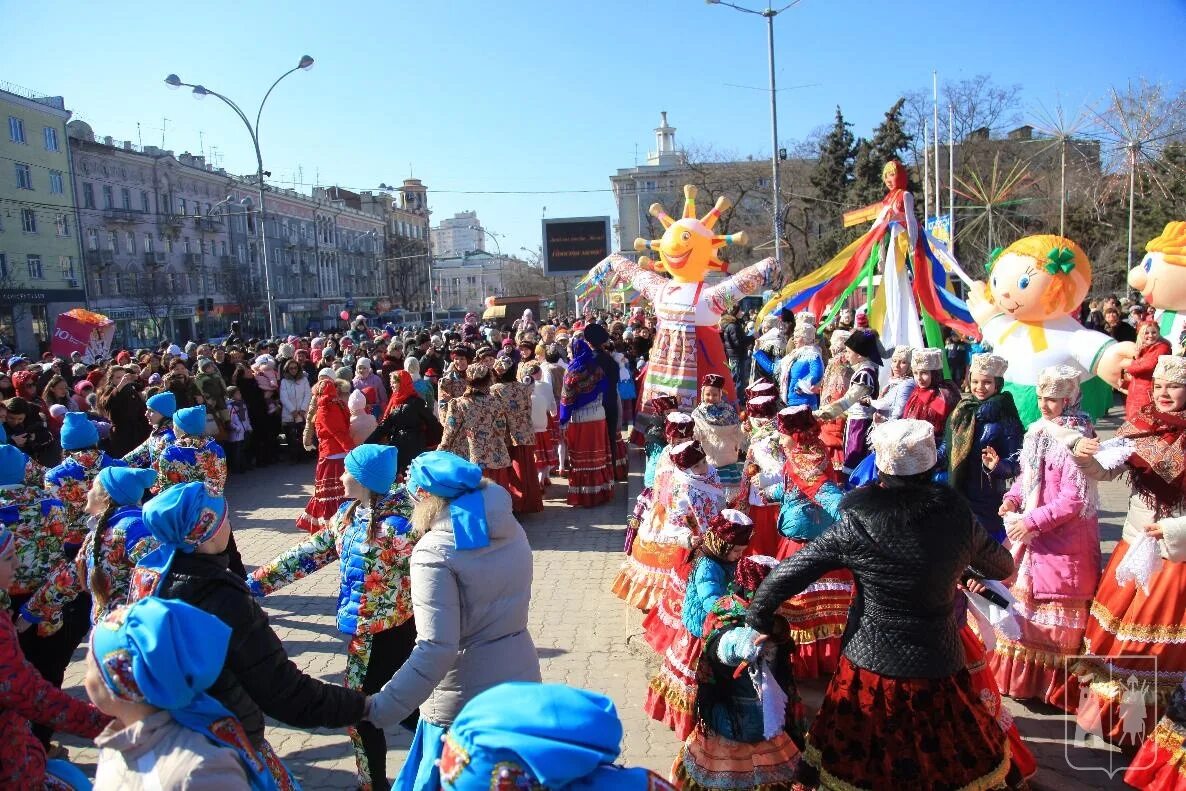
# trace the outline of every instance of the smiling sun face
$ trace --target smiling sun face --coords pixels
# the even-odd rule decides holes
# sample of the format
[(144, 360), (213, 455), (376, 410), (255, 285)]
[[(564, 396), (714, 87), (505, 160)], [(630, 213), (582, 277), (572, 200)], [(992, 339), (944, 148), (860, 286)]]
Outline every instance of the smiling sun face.
[(727, 265), (718, 258), (717, 252), (721, 247), (731, 244), (747, 244), (744, 232), (727, 235), (714, 235), (712, 229), (730, 204), (725, 197), (719, 198), (713, 208), (701, 219), (696, 218), (695, 198), (698, 190), (692, 185), (686, 185), (684, 189), (685, 201), (683, 216), (680, 220), (673, 220), (657, 202), (650, 207), (650, 213), (660, 221), (666, 230), (660, 240), (637, 239), (634, 246), (637, 251), (651, 250), (659, 253), (659, 260), (654, 268), (668, 272), (678, 282), (692, 283), (701, 282), (710, 269), (727, 270)]

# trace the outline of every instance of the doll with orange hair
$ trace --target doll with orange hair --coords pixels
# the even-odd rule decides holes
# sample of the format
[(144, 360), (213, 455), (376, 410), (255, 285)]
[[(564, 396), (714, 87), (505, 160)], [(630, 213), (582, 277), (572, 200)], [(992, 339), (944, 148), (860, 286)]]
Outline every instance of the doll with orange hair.
[(1146, 247), (1147, 253), (1138, 266), (1129, 271), (1127, 280), (1130, 286), (1141, 293), (1146, 302), (1157, 310), (1156, 318), (1160, 335), (1172, 344), (1174, 355), (1182, 356), (1186, 350), (1186, 222), (1174, 221), (1168, 223), (1160, 235), (1149, 242)]
[(1115, 342), (1109, 335), (1084, 328), (1073, 316), (1090, 288), (1091, 265), (1084, 251), (1072, 240), (1055, 235), (1026, 236), (993, 255), (988, 284), (976, 282), (968, 301), (969, 308), (995, 353), (1008, 360), (1004, 391), (1011, 392), (1023, 423), (1027, 426), (1040, 418), (1035, 391), (1040, 370), (1066, 364), (1079, 371), (1083, 410), (1097, 419), (1112, 405), (1112, 387), (1120, 386), (1123, 371), (1135, 356), (1135, 344)]

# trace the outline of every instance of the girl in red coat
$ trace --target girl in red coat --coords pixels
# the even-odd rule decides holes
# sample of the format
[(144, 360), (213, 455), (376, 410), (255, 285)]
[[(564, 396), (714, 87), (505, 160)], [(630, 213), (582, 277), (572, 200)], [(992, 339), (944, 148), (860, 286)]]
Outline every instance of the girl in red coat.
[(341, 479), (346, 454), (356, 446), (350, 436), (350, 415), (346, 401), (352, 385), (344, 380), (321, 379), (315, 387), (314, 413), (308, 417), (313, 421), (318, 443), (318, 459), (315, 470), (314, 492), (307, 504), (304, 512), (297, 520), (297, 526), (311, 534), (326, 527), (346, 498)]
[(1127, 396), (1125, 404), (1125, 419), (1132, 422), (1143, 407), (1152, 401), (1153, 372), (1159, 356), (1172, 354), (1170, 343), (1160, 336), (1158, 324), (1153, 321), (1141, 321), (1137, 328), (1137, 355), (1125, 372), (1125, 380), (1127, 384)]
[(943, 376), (943, 350), (926, 348), (912, 350), (911, 367), (916, 385), (907, 401), (902, 418), (924, 420), (932, 424), (937, 442), (943, 438), (948, 417), (960, 398), (958, 391)]

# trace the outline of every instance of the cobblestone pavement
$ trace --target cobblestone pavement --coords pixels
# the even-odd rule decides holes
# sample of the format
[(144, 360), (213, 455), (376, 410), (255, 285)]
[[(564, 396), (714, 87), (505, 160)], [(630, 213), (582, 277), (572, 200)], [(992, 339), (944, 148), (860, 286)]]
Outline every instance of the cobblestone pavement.
[[(552, 486), (545, 511), (522, 520), (534, 550), (534, 579), (530, 627), (538, 647), (544, 679), (598, 690), (614, 698), (625, 726), (622, 761), (667, 773), (679, 746), (671, 733), (647, 718), (641, 711), (653, 659), (640, 639), (642, 620), (607, 591), (621, 561), (622, 533), (628, 498), (640, 487), (641, 456), (633, 454), (630, 486), (619, 485), (616, 500), (596, 509), (568, 508), (563, 501), (563, 485)], [(228, 493), (237, 540), (248, 567), (265, 562), (302, 538), (293, 523), (311, 490), (312, 466), (282, 466), (256, 471), (229, 482)], [(338, 582), (336, 564), (263, 600), (272, 624), (293, 659), (306, 673), (340, 684), (345, 668), (345, 641), (335, 629), (333, 615)], [(294, 729), (269, 721), (268, 739), (307, 789), (342, 789), (354, 787), (354, 758), (344, 731)], [(1046, 789), (1128, 788), (1104, 772), (1073, 770), (1064, 758), (1067, 718), (1050, 708), (1010, 702), (1010, 708), (1041, 765), (1034, 787)], [(1102, 487), (1101, 532), (1105, 554), (1110, 553), (1119, 535), (1128, 496), (1122, 483)], [(393, 778), (401, 765), (411, 735), (397, 728), (389, 733), (388, 775)], [(1076, 751), (1076, 762), (1099, 766), (1120, 765), (1124, 756), (1112, 749)], [(67, 736), (72, 758), (91, 771), (95, 758), (95, 749)], [(70, 693), (83, 697), (81, 649), (65, 678)], [(810, 702), (820, 700), (823, 683), (804, 684), (803, 695)]]

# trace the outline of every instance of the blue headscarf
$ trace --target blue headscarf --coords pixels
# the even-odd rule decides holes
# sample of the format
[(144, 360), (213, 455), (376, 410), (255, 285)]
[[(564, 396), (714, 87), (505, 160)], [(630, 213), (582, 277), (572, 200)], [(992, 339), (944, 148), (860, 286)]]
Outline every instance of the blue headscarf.
[(4, 524), (0, 523), (0, 554), (2, 554), (15, 542), (15, 536)]
[(572, 412), (588, 406), (607, 391), (607, 383), (603, 372), (596, 359), (596, 353), (588, 343), (578, 338), (571, 343), (572, 359), (567, 368), (563, 378), (559, 411), (559, 420), (561, 424), (568, 424)]
[(446, 735), (440, 766), (443, 790), (452, 791), (487, 791), (499, 777), (508, 781), (508, 786), (577, 789), (584, 791), (642, 791), (669, 787), (645, 770), (620, 768), (612, 763), (618, 758), (623, 730), (613, 702), (605, 695), (562, 685), (508, 682), (478, 694), (462, 709)]
[(180, 600), (166, 600), (150, 597), (113, 611), (96, 623), (91, 637), (91, 652), (104, 683), (115, 697), (131, 702), (147, 704), (168, 711), (177, 724), (207, 736), (214, 744), (234, 748), (243, 764), (251, 789), (274, 789), (278, 786), (264, 759), (252, 746), (240, 722), (220, 702), (205, 692), (219, 676), (224, 666), (232, 630), (217, 617)]
[(154, 591), (167, 576), (176, 552), (192, 553), (197, 546), (213, 538), (221, 526), (226, 514), (226, 501), (221, 495), (212, 495), (203, 482), (193, 482), (182, 485), (174, 485), (149, 500), (143, 508), (142, 519), (160, 546), (144, 557), (133, 571), (130, 598), (135, 599)]
[(480, 488), (483, 473), (479, 466), (446, 451), (432, 451), (417, 456), (411, 463), (408, 470), (408, 478), (413, 486), (448, 500), (457, 550), (467, 550), (489, 546), (489, 537), (484, 500)]

